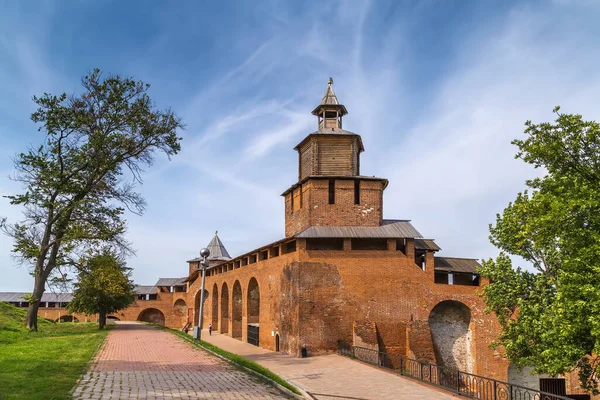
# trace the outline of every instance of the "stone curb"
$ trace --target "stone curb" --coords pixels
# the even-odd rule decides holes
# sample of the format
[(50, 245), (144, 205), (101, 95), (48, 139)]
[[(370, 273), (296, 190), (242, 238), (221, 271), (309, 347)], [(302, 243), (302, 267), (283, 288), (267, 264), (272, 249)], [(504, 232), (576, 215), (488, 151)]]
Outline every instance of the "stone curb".
[[(303, 395), (298, 395), (271, 379), (264, 375), (263, 375), (256, 371), (250, 369), (224, 357), (223, 356), (208, 349), (203, 346), (198, 342), (194, 339), (175, 334), (176, 336), (181, 338), (191, 343), (205, 351), (229, 363), (230, 364), (251, 374), (273, 386), (281, 392), (293, 398), (298, 400), (309, 399), (315, 399), (297, 385), (290, 382), (286, 380), (289, 384), (295, 387)], [(169, 328), (166, 329), (170, 330)]]

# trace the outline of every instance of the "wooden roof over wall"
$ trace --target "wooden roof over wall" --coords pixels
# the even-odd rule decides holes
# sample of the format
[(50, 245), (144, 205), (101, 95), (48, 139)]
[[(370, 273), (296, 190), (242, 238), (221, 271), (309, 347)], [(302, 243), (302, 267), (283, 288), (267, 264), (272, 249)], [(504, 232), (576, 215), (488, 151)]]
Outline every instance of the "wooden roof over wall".
[(421, 238), (422, 236), (408, 220), (383, 220), (381, 226), (312, 226), (295, 235), (296, 238), (383, 238)]
[(435, 257), (435, 261), (434, 268), (437, 271), (442, 271), (464, 273), (476, 273), (477, 268), (480, 266), (479, 262), (475, 259), (460, 258), (446, 257)]

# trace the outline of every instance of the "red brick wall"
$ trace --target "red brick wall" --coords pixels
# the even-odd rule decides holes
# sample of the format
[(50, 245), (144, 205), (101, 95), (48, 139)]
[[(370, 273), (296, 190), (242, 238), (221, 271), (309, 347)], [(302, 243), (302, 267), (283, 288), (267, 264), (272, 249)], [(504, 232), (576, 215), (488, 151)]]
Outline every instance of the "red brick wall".
[[(186, 313), (181, 306), (176, 307), (175, 302), (180, 299), (186, 302), (186, 309), (188, 305), (187, 299), (188, 293), (183, 292), (171, 293), (157, 293), (157, 300), (153, 300), (145, 301), (139, 300), (135, 302), (129, 307), (116, 313), (109, 315), (120, 320), (137, 321), (145, 309), (156, 309), (162, 312), (165, 318), (165, 325), (174, 328), (181, 329), (184, 325), (187, 319)], [(65, 315), (73, 315), (81, 322), (97, 322), (98, 315), (87, 315), (79, 313), (69, 314), (65, 308), (52, 308), (40, 307), (38, 316), (55, 321)]]
[[(419, 358), (434, 359), (428, 319), (434, 306), (444, 300), (456, 300), (466, 305), (472, 312), (471, 330), (473, 337), (471, 353), (473, 360), (473, 372), (506, 380), (507, 365), (500, 354), (495, 354), (488, 346), (498, 330), (496, 320), (483, 312), (483, 303), (476, 293), (478, 287), (434, 284), (433, 253), (427, 253), (426, 271), (414, 264), (412, 240), (408, 241), (406, 256), (390, 245), (389, 250), (365, 251), (342, 250), (338, 251), (306, 251), (304, 240), (297, 240), (297, 251), (207, 277), (206, 282), (207, 290), (212, 291), (216, 282), (219, 292), (218, 316), (219, 326), (215, 330), (221, 329), (221, 300), (223, 283), (227, 283), (229, 296), (228, 313), (232, 316), (232, 292), (235, 282), (239, 280), (242, 290), (242, 340), (247, 342), (248, 304), (248, 285), (251, 278), (256, 278), (260, 292), (260, 346), (274, 350), (274, 337), (270, 334), (277, 332), (281, 338), (281, 349), (298, 356), (303, 345), (313, 354), (336, 351), (338, 340), (352, 342), (354, 321), (369, 321), (376, 324), (380, 349), (395, 354), (411, 355)], [(213, 320), (213, 307), (211, 299), (205, 308), (205, 326)], [(199, 277), (190, 287), (188, 298), (193, 298), (200, 288), (201, 279)], [(228, 332), (232, 331), (232, 318), (228, 318)]]
[[(463, 303), (471, 310), (473, 343), (471, 354), (474, 359), (472, 372), (501, 379), (506, 379), (507, 365), (500, 354), (495, 354), (488, 346), (497, 331), (494, 317), (483, 312), (484, 306), (480, 297), (476, 295), (477, 287), (434, 284), (434, 270), (430, 267), (424, 271), (414, 264), (413, 258), (396, 251), (305, 251), (300, 243), (300, 264), (305, 277), (299, 283), (303, 295), (299, 300), (302, 313), (299, 322), (300, 332), (307, 332), (311, 326), (328, 328), (312, 335), (306, 341), (313, 347), (314, 352), (333, 351), (338, 340), (351, 341), (352, 324), (358, 320), (369, 320), (375, 322), (381, 338), (381, 346), (391, 348), (400, 353), (405, 342), (404, 355), (413, 355), (417, 358), (432, 358), (433, 351), (430, 333), (428, 329), (428, 318), (434, 306), (444, 300), (455, 300)], [(427, 253), (427, 266), (433, 266), (433, 254)], [(407, 328), (404, 334), (399, 332), (403, 325)], [(327, 286), (326, 290), (319, 288), (319, 284)]]
[[(213, 325), (214, 331), (222, 331), (224, 321), (227, 325), (228, 334), (231, 335), (234, 323), (233, 318), (233, 290), (235, 283), (239, 282), (241, 289), (242, 312), (241, 327), (242, 341), (247, 341), (247, 324), (256, 320), (248, 314), (248, 291), (250, 280), (255, 277), (260, 295), (260, 310), (258, 320), (260, 327), (260, 345), (265, 348), (275, 350), (275, 339), (272, 333), (280, 333), (280, 349), (292, 353), (292, 348), (297, 348), (297, 321), (298, 309), (296, 299), (298, 295), (297, 288), (290, 286), (288, 277), (297, 262), (298, 252), (292, 252), (244, 266), (225, 272), (207, 276), (205, 286), (210, 298), (204, 309), (204, 327), (213, 322), (213, 310), (217, 311), (218, 326)], [(227, 303), (229, 319), (223, 321), (221, 304), (224, 283), (227, 284), (229, 298)], [(190, 285), (187, 298), (193, 298), (201, 289), (201, 276)], [(218, 290), (218, 305), (213, 308), (212, 291), (216, 283)]]
[[(335, 179), (335, 204), (329, 204), (329, 181), (320, 179), (309, 179), (299, 187), (285, 195), (286, 237), (290, 237), (310, 226), (380, 226), (382, 218), (384, 181), (361, 180), (360, 187), (360, 204), (355, 204), (354, 185), (354, 179)], [(292, 192), (294, 197), (294, 212), (292, 212)], [(303, 195), (300, 203), (300, 191)], [(298, 208), (301, 202), (303, 208)]]

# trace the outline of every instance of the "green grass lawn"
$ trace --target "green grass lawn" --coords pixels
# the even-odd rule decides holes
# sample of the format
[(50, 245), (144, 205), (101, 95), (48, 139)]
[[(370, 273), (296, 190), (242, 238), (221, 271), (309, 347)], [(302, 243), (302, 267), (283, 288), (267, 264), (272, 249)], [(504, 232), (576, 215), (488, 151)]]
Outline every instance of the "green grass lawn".
[(94, 323), (66, 323), (56, 324), (39, 318), (38, 332), (30, 332), (23, 326), (26, 311), (0, 301), (0, 400), (32, 400), (36, 399), (59, 400), (69, 398), (69, 393), (78, 379), (86, 370), (89, 362), (108, 332), (98, 330), (98, 325)]

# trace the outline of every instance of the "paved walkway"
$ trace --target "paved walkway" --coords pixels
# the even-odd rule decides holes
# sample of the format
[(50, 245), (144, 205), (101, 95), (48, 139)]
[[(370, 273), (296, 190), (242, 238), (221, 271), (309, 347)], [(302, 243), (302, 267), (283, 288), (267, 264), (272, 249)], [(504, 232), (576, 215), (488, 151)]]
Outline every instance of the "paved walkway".
[(110, 332), (88, 373), (82, 378), (74, 392), (73, 399), (142, 399), (151, 400), (174, 399), (280, 399), (285, 397), (273, 387), (264, 384), (253, 377), (233, 367), (224, 361), (197, 348), (172, 334), (146, 325), (133, 322), (117, 322), (117, 326)]
[(280, 354), (251, 345), (232, 338), (226, 335), (214, 333), (210, 337), (207, 332), (202, 332), (202, 339), (228, 351), (241, 355), (258, 363), (268, 368), (280, 376), (302, 388), (315, 399), (322, 400), (335, 400), (350, 399), (354, 400), (375, 399), (405, 399), (450, 400), (459, 397), (404, 377), (378, 369), (336, 354), (304, 358), (297, 358)]

